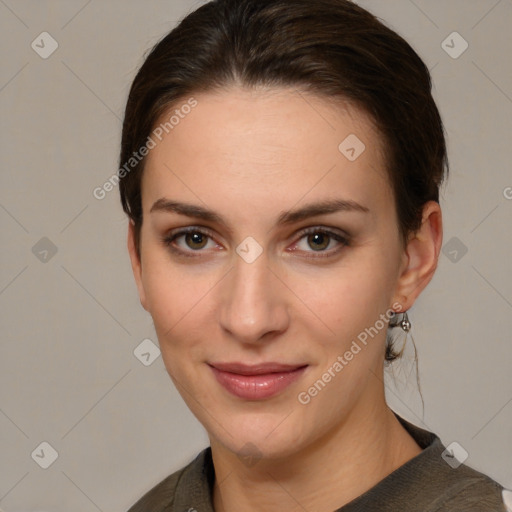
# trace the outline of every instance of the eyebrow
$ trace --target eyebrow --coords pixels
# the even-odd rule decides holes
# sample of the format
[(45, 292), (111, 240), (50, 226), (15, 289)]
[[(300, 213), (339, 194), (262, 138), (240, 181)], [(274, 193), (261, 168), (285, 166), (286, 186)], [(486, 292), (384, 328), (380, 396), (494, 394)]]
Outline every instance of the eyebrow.
[[(370, 212), (369, 208), (351, 200), (335, 199), (333, 200), (326, 200), (308, 204), (300, 208), (293, 210), (281, 212), (277, 220), (277, 225), (289, 225), (303, 220), (312, 217), (340, 212), (353, 212), (366, 213)], [(150, 212), (162, 212), (175, 213), (186, 216), (224, 225), (227, 226), (226, 221), (217, 213), (209, 209), (199, 206), (171, 200), (164, 198), (159, 198), (151, 207)]]

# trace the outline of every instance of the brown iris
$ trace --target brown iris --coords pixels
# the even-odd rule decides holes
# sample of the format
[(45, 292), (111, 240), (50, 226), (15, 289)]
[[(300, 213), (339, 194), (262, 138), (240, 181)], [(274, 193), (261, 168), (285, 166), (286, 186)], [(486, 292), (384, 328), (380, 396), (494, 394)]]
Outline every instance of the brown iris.
[(206, 245), (208, 236), (198, 232), (194, 232), (192, 233), (188, 233), (185, 235), (185, 239), (188, 246), (192, 249), (202, 249)]
[(308, 243), (312, 249), (317, 250), (321, 250), (327, 248), (330, 240), (328, 235), (321, 233), (316, 233), (308, 236)]

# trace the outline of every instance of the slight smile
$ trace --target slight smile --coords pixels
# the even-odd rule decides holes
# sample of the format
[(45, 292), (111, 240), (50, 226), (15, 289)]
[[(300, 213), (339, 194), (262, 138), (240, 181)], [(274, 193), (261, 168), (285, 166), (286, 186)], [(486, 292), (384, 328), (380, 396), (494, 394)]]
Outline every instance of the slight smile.
[(271, 362), (254, 365), (247, 365), (239, 362), (225, 363), (208, 363), (212, 370), (218, 382), (228, 391), (232, 394), (240, 398), (247, 400), (260, 400), (272, 397), (278, 394), (299, 378), (308, 366), (307, 364), (299, 364), (291, 365)]

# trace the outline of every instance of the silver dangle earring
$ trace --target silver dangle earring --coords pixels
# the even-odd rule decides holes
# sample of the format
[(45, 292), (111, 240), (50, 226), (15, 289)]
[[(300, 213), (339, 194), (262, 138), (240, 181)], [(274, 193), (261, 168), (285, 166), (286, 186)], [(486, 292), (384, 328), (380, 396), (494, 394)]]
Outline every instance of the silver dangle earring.
[(398, 319), (398, 314), (395, 311), (391, 317), (389, 324), (390, 327), (395, 327), (400, 326), (406, 333), (410, 331), (411, 327), (411, 324), (408, 317), (407, 312), (403, 312), (401, 318), (402, 319)]
[(411, 327), (411, 324), (409, 320), (407, 312), (404, 312), (403, 317), (400, 323), (401, 328), (406, 332), (409, 332)]

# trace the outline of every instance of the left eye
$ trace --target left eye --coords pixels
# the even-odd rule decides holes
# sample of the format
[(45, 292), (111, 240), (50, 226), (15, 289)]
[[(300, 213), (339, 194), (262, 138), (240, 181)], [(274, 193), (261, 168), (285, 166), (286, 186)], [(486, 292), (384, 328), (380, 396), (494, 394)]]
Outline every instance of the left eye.
[(325, 250), (332, 246), (334, 241), (334, 245), (341, 245), (343, 246), (348, 245), (348, 239), (345, 237), (337, 233), (325, 230), (320, 230), (316, 229), (305, 232), (302, 235), (299, 242), (295, 244), (293, 250), (298, 249), (307, 252), (318, 252), (336, 252), (336, 250), (332, 251), (327, 251)]

